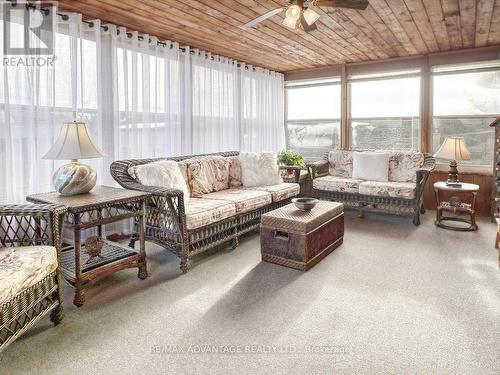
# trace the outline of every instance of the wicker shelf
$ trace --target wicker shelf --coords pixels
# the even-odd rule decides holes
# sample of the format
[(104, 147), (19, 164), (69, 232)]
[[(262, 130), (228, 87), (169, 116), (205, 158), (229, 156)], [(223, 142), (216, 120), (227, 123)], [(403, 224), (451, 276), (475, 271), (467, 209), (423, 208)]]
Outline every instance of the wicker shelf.
[[(84, 279), (96, 270), (102, 271), (104, 267), (114, 267), (116, 263), (128, 258), (137, 258), (140, 254), (127, 247), (117, 243), (105, 240), (101, 252), (101, 257), (90, 258), (85, 249), (85, 245), (81, 246), (80, 260), (82, 276)], [(73, 247), (68, 247), (63, 249), (61, 256), (61, 263), (62, 271), (66, 279), (71, 282), (75, 280), (75, 253)]]

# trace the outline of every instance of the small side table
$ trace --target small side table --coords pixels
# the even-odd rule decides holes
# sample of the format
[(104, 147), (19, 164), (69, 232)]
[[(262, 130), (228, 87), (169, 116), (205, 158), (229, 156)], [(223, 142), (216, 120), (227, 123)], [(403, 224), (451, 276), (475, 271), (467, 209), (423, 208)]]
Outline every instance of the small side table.
[[(56, 192), (29, 195), (26, 199), (31, 203), (54, 204), (64, 204), (68, 209), (65, 220), (65, 227), (70, 228), (74, 233), (74, 246), (64, 247), (61, 256), (61, 267), (63, 276), (75, 289), (74, 304), (79, 307), (85, 303), (85, 288), (93, 282), (117, 271), (128, 268), (139, 268), (138, 277), (144, 280), (147, 276), (147, 269), (145, 249), (144, 220), (147, 200), (152, 196), (148, 193), (103, 186), (96, 186), (90, 193), (72, 196), (63, 196)], [(139, 239), (140, 245), (139, 253), (126, 246), (117, 243), (102, 239), (102, 225), (109, 224), (134, 217), (139, 217)], [(89, 237), (86, 244), (81, 244), (81, 230), (97, 227), (97, 237)]]
[[(435, 224), (442, 228), (459, 231), (474, 231), (478, 229), (476, 222), (476, 213), (475, 206), (477, 193), (479, 189), (479, 185), (468, 183), (464, 183), (459, 187), (455, 187), (447, 185), (446, 182), (441, 181), (434, 184), (437, 206)], [(453, 196), (447, 200), (441, 200), (440, 195), (440, 191), (464, 194), (469, 194), (471, 198), (470, 202), (461, 202), (459, 198), (455, 196)], [(468, 227), (459, 226), (446, 224), (445, 222), (458, 222), (470, 224)], [(446, 217), (445, 213), (450, 213)], [(469, 218), (465, 218), (464, 216), (469, 216)]]

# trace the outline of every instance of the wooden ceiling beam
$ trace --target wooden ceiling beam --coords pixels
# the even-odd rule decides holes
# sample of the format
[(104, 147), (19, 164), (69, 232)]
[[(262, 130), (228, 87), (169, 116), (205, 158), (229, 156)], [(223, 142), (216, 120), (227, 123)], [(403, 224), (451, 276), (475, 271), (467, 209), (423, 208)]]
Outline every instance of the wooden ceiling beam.
[[(404, 1), (405, 0), (386, 0), (387, 4), (392, 10), (406, 34), (420, 54), (426, 53), (428, 51), (428, 47), (425, 42), (410, 13)], [(412, 0), (415, 1), (420, 1), (418, 0)]]
[(440, 0), (423, 0), (424, 7), (428, 16), (435, 36), (439, 47), (440, 51), (445, 51), (450, 50), (450, 45), (442, 8)]
[[(491, 22), (491, 24), (488, 37), (488, 45), (499, 45), (500, 43), (500, 22), (496, 21), (497, 22)], [(500, 0), (495, 0), (494, 6), (492, 14), (492, 19), (490, 20), (500, 20)], [(500, 59), (500, 54), (499, 57)]]
[(487, 45), (488, 42), (490, 29), (493, 21), (493, 24), (498, 24), (499, 22), (498, 17), (494, 23), (495, 18), (493, 18), (495, 0), (478, 0), (477, 3), (476, 9), (475, 46), (479, 47)]
[(441, 0), (443, 12), (444, 17), (451, 49), (460, 49), (463, 47), (461, 31), (460, 20), (460, 12), (458, 0)]
[(427, 48), (427, 52), (438, 52), (440, 49), (438, 45), (437, 40), (424, 5), (421, 0), (403, 0), (408, 10), (412, 20), (416, 26)]

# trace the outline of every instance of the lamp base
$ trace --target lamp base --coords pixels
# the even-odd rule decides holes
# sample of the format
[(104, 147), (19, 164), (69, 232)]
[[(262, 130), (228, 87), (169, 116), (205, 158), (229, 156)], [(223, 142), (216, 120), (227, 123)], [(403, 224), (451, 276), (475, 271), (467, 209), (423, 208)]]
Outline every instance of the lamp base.
[(61, 195), (70, 196), (87, 193), (95, 186), (97, 176), (95, 171), (90, 166), (80, 163), (76, 160), (73, 160), (72, 162), (62, 166), (53, 174), (53, 183), (55, 188)]
[(456, 160), (452, 160), (451, 159), (449, 167), (450, 166), (448, 177), (447, 184), (457, 184), (459, 183), (458, 174), (457, 164)]

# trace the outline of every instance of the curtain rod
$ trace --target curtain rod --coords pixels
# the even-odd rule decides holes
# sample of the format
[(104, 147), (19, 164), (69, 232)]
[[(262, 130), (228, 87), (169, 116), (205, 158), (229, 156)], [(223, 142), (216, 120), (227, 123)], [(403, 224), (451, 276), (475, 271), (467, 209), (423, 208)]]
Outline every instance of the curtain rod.
[[(28, 9), (38, 9), (44, 12), (46, 16), (50, 13), (50, 9), (40, 7), (38, 8), (33, 4), (27, 2), (24, 6)], [(173, 44), (168, 44), (164, 42), (156, 41), (157, 45), (167, 48), (173, 49)], [(66, 14), (58, 13), (55, 13), (63, 19), (61, 20), (67, 21), (70, 17)], [(82, 22), (86, 24), (90, 27), (94, 27), (94, 22), (85, 20), (82, 19)], [(8, 0), (11, 4), (11, 6), (15, 7), (18, 5), (17, 0)], [(205, 53), (205, 58), (209, 58), (214, 61), (214, 56)], [(108, 31), (108, 26), (104, 25), (99, 26), (105, 31)], [(186, 47), (179, 47), (179, 50), (184, 53), (186, 53)], [(127, 32), (126, 35), (128, 38), (132, 38), (133, 34), (131, 32)], [(142, 35), (138, 35), (138, 39), (143, 42), (144, 38)], [(190, 49), (189, 53), (192, 55), (196, 54), (196, 51)], [(236, 63), (236, 67), (242, 67), (242, 63)], [(249, 70), (251, 69), (247, 66), (245, 64), (244, 69)], [(117, 35), (120, 35), (120, 30), (117, 28)], [(251, 70), (255, 72), (256, 68), (252, 66)], [(152, 38), (149, 38), (148, 43), (152, 42)], [(235, 62), (232, 63), (235, 65)]]

